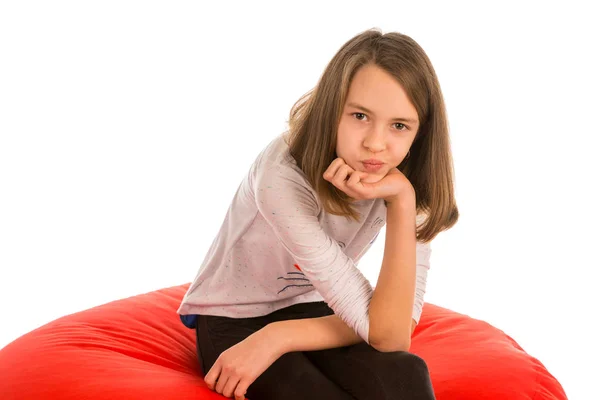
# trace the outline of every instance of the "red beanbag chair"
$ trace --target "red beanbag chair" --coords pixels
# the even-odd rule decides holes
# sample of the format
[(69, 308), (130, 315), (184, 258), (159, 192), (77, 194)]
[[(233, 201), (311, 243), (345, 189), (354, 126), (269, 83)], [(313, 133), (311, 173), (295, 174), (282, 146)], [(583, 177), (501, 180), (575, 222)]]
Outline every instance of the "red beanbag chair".
[[(194, 331), (185, 327), (175, 313), (189, 283), (116, 301), (60, 318), (24, 335), (0, 350), (0, 398), (4, 400), (37, 399), (141, 399), (225, 399), (225, 397), (208, 389), (202, 378), (197, 360)], [(501, 331), (486, 323), (432, 304), (426, 303), (418, 326), (413, 337), (411, 351), (424, 359), (429, 368), (437, 400), (525, 399), (546, 400), (567, 398), (561, 385), (538, 360), (524, 352), (516, 342)]]

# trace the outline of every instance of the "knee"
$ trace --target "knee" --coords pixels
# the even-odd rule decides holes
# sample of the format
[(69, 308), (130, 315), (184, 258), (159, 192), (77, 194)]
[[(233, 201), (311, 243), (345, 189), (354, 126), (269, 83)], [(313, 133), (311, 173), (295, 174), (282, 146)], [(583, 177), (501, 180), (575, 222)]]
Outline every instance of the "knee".
[(263, 372), (249, 387), (246, 394), (248, 398), (255, 399), (272, 399), (297, 398), (302, 392), (308, 397), (307, 391), (313, 390), (313, 388), (326, 386), (325, 377), (301, 352), (289, 352), (280, 357)]
[(409, 360), (406, 362), (416, 369), (422, 369), (427, 371), (428, 369), (427, 365), (424, 359), (413, 353), (408, 352), (404, 352), (404, 356)]
[(419, 371), (423, 371), (428, 373), (428, 368), (424, 359), (413, 353), (405, 351), (381, 352), (363, 342), (363, 343), (353, 346), (349, 348), (349, 356), (360, 358), (370, 363), (381, 364), (394, 370), (398, 370), (413, 369)]
[(380, 357), (384, 360), (384, 364), (392, 371), (398, 371), (411, 372), (411, 375), (416, 376), (429, 376), (429, 369), (424, 359), (413, 353), (405, 351), (380, 353)]
[(410, 352), (398, 352), (394, 358), (392, 367), (397, 371), (403, 371), (403, 374), (410, 380), (414, 382), (420, 382), (429, 386), (431, 381), (429, 369), (424, 359)]

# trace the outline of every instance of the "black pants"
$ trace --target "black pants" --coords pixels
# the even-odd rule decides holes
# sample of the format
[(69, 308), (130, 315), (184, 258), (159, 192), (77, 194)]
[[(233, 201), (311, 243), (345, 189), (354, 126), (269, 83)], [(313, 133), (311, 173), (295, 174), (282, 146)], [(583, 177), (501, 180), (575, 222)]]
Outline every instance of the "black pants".
[[(287, 399), (339, 400), (430, 400), (435, 398), (427, 366), (423, 359), (409, 352), (380, 352), (364, 342), (354, 345), (317, 351), (289, 352), (280, 357), (249, 386), (246, 396), (251, 400)], [(217, 316), (199, 316), (196, 329), (198, 358), (205, 376), (221, 353), (270, 323), (283, 320), (313, 318), (335, 314), (333, 310), (324, 302), (313, 302), (293, 305), (264, 316), (240, 319)]]

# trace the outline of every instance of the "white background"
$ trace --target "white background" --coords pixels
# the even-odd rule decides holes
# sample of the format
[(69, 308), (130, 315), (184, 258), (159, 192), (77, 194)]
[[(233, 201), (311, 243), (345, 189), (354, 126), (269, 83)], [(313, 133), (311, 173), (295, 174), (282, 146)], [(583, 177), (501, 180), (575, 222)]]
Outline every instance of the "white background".
[[(437, 72), (447, 104), (455, 165), (457, 201), (461, 215), (457, 226), (435, 238), (426, 301), (484, 320), (503, 330), (546, 366), (563, 385), (570, 399), (588, 399), (597, 394), (598, 324), (597, 253), (600, 198), (598, 192), (599, 78), (597, 14), (583, 2), (497, 4), (446, 2), (327, 2), (233, 3), (122, 1), (88, 2), (2, 2), (0, 5), (0, 348), (29, 331), (58, 317), (121, 298), (191, 281), (222, 222), (230, 200), (258, 152), (285, 127), (293, 102), (315, 85), (327, 62), (347, 39), (371, 27), (408, 34), (425, 49)], [(384, 241), (378, 240), (360, 264), (371, 283), (376, 284)]]

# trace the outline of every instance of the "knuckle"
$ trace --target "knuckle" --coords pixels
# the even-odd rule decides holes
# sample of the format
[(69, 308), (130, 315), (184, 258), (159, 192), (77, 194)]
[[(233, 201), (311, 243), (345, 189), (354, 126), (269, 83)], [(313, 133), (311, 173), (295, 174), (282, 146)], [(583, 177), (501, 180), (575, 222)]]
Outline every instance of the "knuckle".
[(234, 372), (235, 367), (231, 365), (226, 365), (224, 366), (223, 367), (223, 372), (230, 373)]

